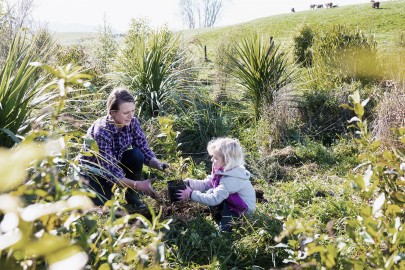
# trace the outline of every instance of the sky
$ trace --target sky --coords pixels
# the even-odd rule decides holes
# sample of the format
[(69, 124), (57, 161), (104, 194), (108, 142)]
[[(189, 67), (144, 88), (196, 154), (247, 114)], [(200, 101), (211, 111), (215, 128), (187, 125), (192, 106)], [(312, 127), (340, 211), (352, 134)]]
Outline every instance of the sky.
[[(168, 25), (171, 30), (180, 30), (186, 28), (181, 18), (179, 4), (179, 0), (34, 0), (34, 5), (33, 16), (36, 21), (47, 22), (51, 29), (58, 26), (55, 24), (77, 24), (90, 26), (94, 28), (103, 24), (103, 18), (105, 17), (114, 30), (121, 32), (125, 32), (129, 25), (131, 18), (146, 18), (152, 27), (160, 27), (164, 24)], [(309, 10), (309, 5), (313, 3), (318, 3), (323, 4), (330, 1), (340, 6), (354, 4), (367, 3), (371, 1), (367, 0), (258, 0), (223, 0), (223, 8), (221, 13), (215, 26), (220, 26), (231, 25), (246, 22), (255, 19), (283, 13), (290, 13), (292, 7), (297, 12), (305, 10)], [(8, 0), (9, 3), (14, 3), (19, 0)], [(59, 25), (61, 31), (65, 31)]]

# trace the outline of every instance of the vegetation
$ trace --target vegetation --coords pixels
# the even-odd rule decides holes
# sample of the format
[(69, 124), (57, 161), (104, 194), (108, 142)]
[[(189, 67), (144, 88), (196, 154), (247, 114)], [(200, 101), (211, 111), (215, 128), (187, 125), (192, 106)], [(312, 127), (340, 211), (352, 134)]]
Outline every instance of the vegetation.
[[(0, 63), (0, 269), (13, 269), (276, 269), (405, 269), (405, 133), (404, 120), (405, 72), (402, 63), (404, 56), (403, 36), (405, 4), (401, 1), (384, 2), (384, 9), (372, 9), (369, 4), (303, 12), (261, 19), (235, 26), (175, 33), (163, 27), (154, 31), (146, 22), (134, 20), (123, 42), (115, 44), (106, 22), (92, 50), (82, 44), (58, 45), (44, 29), (22, 32), (8, 23), (9, 11), (0, 12), (1, 34), (6, 33), (10, 39), (2, 39)], [(89, 122), (105, 114), (103, 98), (114, 85), (128, 87), (137, 99), (140, 120), (155, 154), (172, 165), (172, 171), (161, 172), (145, 167), (142, 176), (161, 180), (153, 183), (161, 199), (143, 198), (150, 208), (148, 213), (127, 213), (124, 189), (114, 186), (114, 197), (106, 203), (103, 209), (94, 207), (91, 200), (95, 195), (87, 186), (77, 154), (89, 155), (82, 147)], [(205, 148), (210, 139), (223, 136), (237, 137), (246, 150), (246, 166), (252, 173), (252, 182), (257, 192), (257, 209), (254, 214), (237, 221), (232, 233), (220, 233), (206, 206), (192, 202), (171, 202), (167, 199), (166, 182), (190, 177), (203, 180), (210, 171), (211, 165)], [(205, 44), (214, 57), (205, 58), (200, 52)], [(371, 61), (364, 63), (364, 52)], [(387, 52), (399, 56), (387, 58)], [(94, 143), (89, 151), (98, 151)], [(388, 17), (394, 23), (384, 24)], [(346, 62), (348, 53), (352, 61)]]

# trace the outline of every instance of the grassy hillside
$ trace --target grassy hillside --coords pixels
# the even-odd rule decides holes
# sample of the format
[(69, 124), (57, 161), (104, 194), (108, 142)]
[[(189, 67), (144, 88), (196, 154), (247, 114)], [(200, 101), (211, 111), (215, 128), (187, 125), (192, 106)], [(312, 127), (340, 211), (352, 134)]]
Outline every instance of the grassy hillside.
[(362, 29), (367, 33), (374, 35), (380, 47), (385, 50), (392, 48), (399, 42), (401, 35), (404, 35), (405, 29), (405, 1), (394, 1), (390, 2), (383, 2), (380, 9), (373, 9), (369, 3), (365, 4), (353, 5), (329, 9), (317, 9), (256, 19), (246, 23), (225, 27), (206, 29), (187, 30), (183, 32), (183, 36), (187, 40), (199, 39), (211, 51), (219, 44), (221, 40), (231, 36), (240, 35), (254, 31), (274, 37), (277, 42), (287, 47), (291, 45), (292, 39), (298, 28), (304, 24), (321, 28), (327, 25), (334, 24), (344, 24)]
[[(222, 27), (186, 30), (180, 32), (185, 42), (192, 42), (198, 40), (201, 44), (206, 45), (209, 51), (214, 51), (220, 42), (228, 38), (242, 35), (254, 31), (274, 37), (276, 41), (286, 47), (290, 46), (294, 35), (296, 31), (301, 25), (305, 24), (322, 28), (327, 25), (334, 24), (345, 24), (362, 29), (367, 33), (374, 35), (380, 47), (385, 50), (394, 47), (405, 32), (405, 1), (399, 1), (383, 2), (380, 9), (373, 9), (369, 3), (356, 5), (352, 5), (329, 9), (318, 9), (261, 18), (240, 24)], [(55, 35), (61, 44), (67, 45), (76, 44), (88, 45), (95, 41), (96, 33), (56, 33)], [(116, 40), (122, 42), (122, 36)]]

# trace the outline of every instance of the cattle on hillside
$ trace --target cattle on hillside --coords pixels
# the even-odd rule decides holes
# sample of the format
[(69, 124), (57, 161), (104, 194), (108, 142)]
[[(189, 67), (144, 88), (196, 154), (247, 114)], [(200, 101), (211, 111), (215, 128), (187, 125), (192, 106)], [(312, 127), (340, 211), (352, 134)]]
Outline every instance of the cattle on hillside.
[(333, 7), (333, 3), (331, 2), (327, 3), (325, 5), (326, 8), (332, 8)]
[(324, 7), (323, 4), (319, 4), (318, 3), (317, 8), (323, 8)]
[(381, 2), (372, 2), (372, 8), (374, 8), (379, 9), (380, 3)]
[(310, 7), (311, 9), (315, 9), (316, 5), (317, 4), (311, 4)]

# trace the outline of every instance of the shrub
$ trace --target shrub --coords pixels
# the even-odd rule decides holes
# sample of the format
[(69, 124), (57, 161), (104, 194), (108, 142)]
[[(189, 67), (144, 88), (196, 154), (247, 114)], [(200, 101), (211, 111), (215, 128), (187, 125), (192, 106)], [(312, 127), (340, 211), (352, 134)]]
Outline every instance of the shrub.
[(303, 95), (299, 102), (299, 108), (302, 125), (301, 127), (302, 133), (315, 140), (321, 141), (324, 145), (331, 145), (335, 139), (347, 132), (346, 126), (346, 122), (349, 118), (349, 112), (340, 106), (344, 101), (343, 97), (346, 91), (344, 89), (337, 88), (339, 89), (311, 90), (304, 91)]
[(37, 108), (38, 105), (42, 105), (52, 100), (52, 96), (45, 93), (45, 89), (42, 85), (45, 79), (44, 75), (36, 78), (37, 67), (30, 65), (31, 60), (33, 62), (40, 60), (35, 51), (35, 42), (27, 45), (28, 42), (25, 35), (18, 35), (12, 42), (6, 59), (4, 64), (0, 70), (0, 129), (0, 146), (5, 147), (11, 147), (21, 140), (15, 135), (23, 135), (30, 130), (31, 126), (35, 121), (37, 117), (40, 119), (41, 115), (34, 116), (33, 113)]
[(239, 84), (246, 90), (246, 96), (252, 101), (255, 114), (255, 121), (259, 120), (260, 116), (260, 112), (263, 105), (272, 105), (275, 94), (287, 84), (291, 78), (293, 72), (289, 67), (287, 63), (287, 58), (285, 54), (279, 50), (279, 46), (276, 46), (272, 38), (267, 42), (256, 33), (242, 39), (235, 47), (232, 51), (233, 55), (228, 55), (230, 59), (231, 65), (230, 73), (237, 79)]
[(56, 51), (55, 58), (56, 65), (61, 66), (65, 66), (69, 64), (81, 66), (85, 67), (86, 65), (87, 67), (88, 57), (89, 57), (85, 49), (82, 45), (75, 44), (67, 47), (58, 46)]
[[(356, 92), (348, 98), (352, 104), (344, 106), (355, 112), (356, 116), (351, 119), (350, 126), (356, 129), (358, 136), (355, 140), (360, 152), (358, 156), (360, 165), (355, 168), (353, 172), (348, 173), (347, 177), (352, 183), (353, 189), (358, 192), (359, 201), (353, 206), (353, 214), (346, 217), (346, 237), (334, 236), (332, 228), (328, 230), (328, 234), (314, 235), (309, 226), (302, 220), (288, 219), (285, 223), (285, 231), (276, 239), (280, 240), (289, 235), (291, 239), (289, 243), (295, 251), (290, 258), (292, 262), (305, 266), (310, 265), (317, 268), (335, 269), (340, 267), (354, 269), (376, 268), (387, 269), (403, 269), (405, 265), (404, 254), (405, 250), (403, 244), (405, 240), (405, 234), (403, 233), (404, 217), (403, 205), (405, 201), (405, 190), (399, 181), (403, 181), (405, 166), (403, 162), (404, 158), (403, 153), (394, 149), (390, 151), (379, 148), (382, 144), (377, 140), (373, 140), (368, 132), (367, 121), (363, 120), (364, 114), (364, 107), (369, 100), (360, 101), (360, 93)], [(397, 135), (402, 143), (405, 143), (405, 128), (397, 129)], [(304, 248), (305, 253), (299, 252), (298, 247)]]
[(376, 109), (376, 114), (375, 118), (372, 123), (372, 135), (380, 139), (383, 146), (387, 148), (394, 146), (400, 149), (403, 147), (396, 137), (392, 131), (394, 128), (398, 128), (405, 125), (405, 109), (405, 94), (404, 87), (400, 85), (396, 85), (396, 83), (392, 81), (393, 87), (391, 91), (385, 91), (382, 98), (379, 102)]
[(191, 155), (197, 162), (202, 158), (204, 161), (207, 157), (206, 148), (209, 141), (214, 138), (228, 136), (236, 123), (233, 122), (232, 115), (226, 114), (223, 107), (219, 104), (214, 102), (204, 93), (198, 94), (197, 93), (187, 101), (188, 106), (185, 106), (176, 121), (175, 126), (176, 130), (181, 130), (178, 137), (179, 149), (186, 155)]
[(274, 148), (280, 148), (292, 142), (299, 140), (300, 126), (300, 119), (296, 117), (299, 114), (298, 103), (295, 99), (295, 95), (291, 94), (292, 90), (286, 91), (282, 94), (280, 93), (276, 96), (272, 105), (270, 106), (264, 106), (261, 114), (261, 118), (258, 122), (257, 127), (258, 132), (256, 132), (255, 139), (258, 146), (258, 151), (263, 155), (267, 155)]
[(181, 79), (182, 71), (177, 69), (179, 66), (182, 58), (182, 54), (179, 50), (178, 41), (178, 37), (176, 36), (166, 28), (162, 28), (156, 31), (151, 31), (147, 25), (143, 22), (133, 21), (125, 40), (125, 45), (119, 55), (115, 69), (115, 82), (129, 88), (133, 93), (136, 100), (138, 111), (138, 117), (143, 117), (147, 119), (158, 116), (165, 113), (176, 89), (180, 83)]
[(297, 33), (294, 37), (293, 39), (294, 45), (294, 53), (296, 62), (302, 64), (303, 67), (311, 67), (312, 65), (312, 48), (315, 34), (311, 27), (307, 25), (304, 25), (299, 29)]
[(315, 38), (313, 46), (313, 62), (316, 72), (325, 73), (327, 79), (338, 82), (350, 82), (353, 80), (359, 80), (365, 83), (369, 82), (373, 82), (379, 78), (381, 74), (377, 57), (377, 45), (372, 36), (368, 36), (364, 34), (358, 29), (342, 25), (333, 25), (332, 27), (323, 29)]
[(322, 144), (318, 142), (306, 139), (301, 143), (296, 146), (295, 152), (297, 159), (304, 163), (307, 162), (314, 162), (321, 166), (325, 166), (328, 167), (336, 164), (336, 159), (331, 149), (327, 148)]

